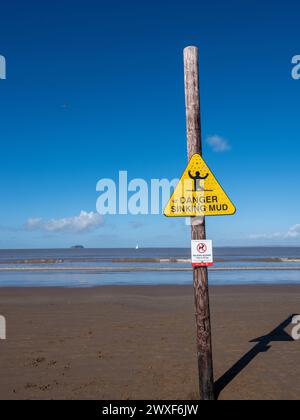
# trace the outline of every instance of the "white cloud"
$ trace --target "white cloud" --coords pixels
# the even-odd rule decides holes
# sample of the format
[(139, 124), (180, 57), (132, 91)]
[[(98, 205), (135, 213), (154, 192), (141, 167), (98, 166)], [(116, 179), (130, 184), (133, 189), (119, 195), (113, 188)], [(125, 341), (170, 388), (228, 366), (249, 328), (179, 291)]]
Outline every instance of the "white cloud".
[(289, 238), (295, 238), (300, 237), (300, 224), (295, 224), (297, 225), (292, 226), (288, 231), (286, 234), (286, 237)]
[(28, 219), (25, 225), (26, 228), (30, 230), (34, 230), (40, 228), (42, 228), (43, 224), (43, 222), (41, 218), (31, 218), (29, 219)]
[(43, 230), (49, 232), (73, 232), (78, 233), (90, 230), (95, 229), (103, 224), (103, 217), (97, 213), (91, 212), (81, 211), (79, 215), (73, 217), (57, 219), (51, 219), (46, 221), (40, 218), (31, 218), (26, 222), (25, 227), (29, 230)]
[(208, 136), (206, 140), (207, 144), (211, 147), (214, 152), (220, 153), (225, 152), (231, 149), (231, 145), (229, 144), (228, 140), (218, 135), (211, 135), (213, 136)]
[(272, 239), (281, 238), (283, 237), (282, 233), (278, 232), (277, 233), (263, 234), (253, 234), (249, 236), (249, 239), (254, 239), (252, 240), (259, 239)]
[(289, 228), (287, 232), (278, 232), (266, 234), (253, 234), (249, 236), (249, 239), (283, 239), (281, 240), (288, 239), (292, 239), (300, 237), (300, 224), (297, 224)]

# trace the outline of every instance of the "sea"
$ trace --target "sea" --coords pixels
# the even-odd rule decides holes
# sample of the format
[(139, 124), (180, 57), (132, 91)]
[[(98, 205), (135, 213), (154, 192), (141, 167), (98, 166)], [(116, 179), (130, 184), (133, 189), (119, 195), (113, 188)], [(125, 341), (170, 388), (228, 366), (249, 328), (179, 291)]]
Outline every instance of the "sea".
[[(6, 250), (0, 250), (0, 287), (91, 287), (109, 285), (185, 285), (192, 284), (192, 276), (190, 259), (190, 250), (185, 248), (155, 248), (125, 249), (109, 248), (93, 249), (76, 248), (72, 249)], [(290, 284), (300, 284), (300, 247), (225, 247), (214, 249), (215, 264), (209, 271), (209, 283), (213, 285)]]

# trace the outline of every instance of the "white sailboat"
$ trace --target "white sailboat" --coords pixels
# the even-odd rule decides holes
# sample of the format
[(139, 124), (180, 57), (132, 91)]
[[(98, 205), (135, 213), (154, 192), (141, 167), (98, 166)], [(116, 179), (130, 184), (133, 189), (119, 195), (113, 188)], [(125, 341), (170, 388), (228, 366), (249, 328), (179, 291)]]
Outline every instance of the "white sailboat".
[(137, 244), (135, 248), (137, 250), (139, 250), (139, 245)]

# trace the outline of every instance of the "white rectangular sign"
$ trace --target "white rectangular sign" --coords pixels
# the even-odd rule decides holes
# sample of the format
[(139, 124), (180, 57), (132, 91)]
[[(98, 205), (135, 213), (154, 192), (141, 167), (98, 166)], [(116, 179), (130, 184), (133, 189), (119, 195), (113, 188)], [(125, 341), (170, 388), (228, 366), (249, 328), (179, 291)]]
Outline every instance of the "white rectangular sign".
[(6, 338), (6, 321), (4, 316), (0, 315), (0, 340), (5, 340)]
[(210, 240), (192, 240), (191, 243), (191, 247), (192, 265), (195, 266), (212, 266), (213, 264), (213, 250), (212, 241)]

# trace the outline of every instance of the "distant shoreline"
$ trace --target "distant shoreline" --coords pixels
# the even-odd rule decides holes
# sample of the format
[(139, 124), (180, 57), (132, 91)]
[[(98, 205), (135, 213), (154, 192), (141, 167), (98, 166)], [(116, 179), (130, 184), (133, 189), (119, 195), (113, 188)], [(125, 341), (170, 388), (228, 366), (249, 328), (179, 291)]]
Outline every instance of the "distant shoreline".
[[(149, 258), (145, 257), (137, 258), (133, 257), (129, 258), (125, 257), (113, 258), (88, 258), (80, 257), (78, 258), (57, 258), (25, 259), (12, 259), (0, 260), (0, 265), (33, 265), (54, 264), (58, 264), (80, 262), (94, 262), (127, 263), (155, 263), (160, 264), (164, 263), (183, 264), (190, 264), (191, 260), (188, 258)], [(238, 258), (236, 259), (232, 258), (228, 259), (222, 258), (215, 258), (215, 263), (232, 262), (257, 263), (300, 263), (300, 258), (280, 258), (276, 257), (260, 258), (255, 258), (251, 257), (249, 258)]]
[[(93, 267), (62, 267), (47, 266), (43, 267), (0, 267), (0, 273), (9, 272), (67, 272), (65, 271), (74, 272), (78, 272), (93, 273), (102, 272), (106, 273), (111, 272), (111, 273), (130, 272), (178, 272), (191, 271), (193, 267), (155, 267), (151, 266), (135, 267), (130, 266), (126, 267), (97, 266)], [(210, 267), (208, 271), (300, 271), (300, 266), (236, 266), (234, 267)]]

